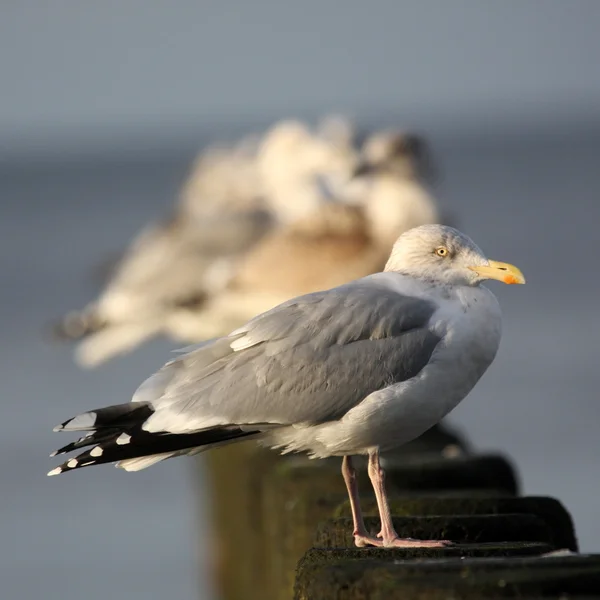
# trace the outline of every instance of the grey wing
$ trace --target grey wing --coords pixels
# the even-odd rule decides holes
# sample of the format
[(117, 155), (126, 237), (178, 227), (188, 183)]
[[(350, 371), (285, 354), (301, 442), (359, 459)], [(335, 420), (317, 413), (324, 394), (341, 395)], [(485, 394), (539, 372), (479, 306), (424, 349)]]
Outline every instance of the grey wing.
[(440, 338), (426, 326), (437, 307), (434, 303), (399, 293), (379, 284), (376, 278), (371, 277), (327, 291), (315, 293), (291, 300), (257, 317), (225, 338), (219, 338), (171, 362), (141, 386), (133, 401), (150, 401), (156, 411), (144, 427), (151, 431), (185, 432), (221, 425), (322, 423), (340, 418), (369, 394), (392, 384), (412, 378), (426, 365)]

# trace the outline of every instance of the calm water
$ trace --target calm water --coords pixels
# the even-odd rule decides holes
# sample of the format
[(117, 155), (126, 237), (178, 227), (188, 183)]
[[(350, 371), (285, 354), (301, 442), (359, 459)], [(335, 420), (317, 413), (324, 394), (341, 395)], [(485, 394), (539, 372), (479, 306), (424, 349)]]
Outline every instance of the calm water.
[[(49, 168), (6, 167), (0, 170), (0, 238), (1, 308), (0, 385), (1, 399), (0, 474), (3, 485), (0, 506), (0, 583), (3, 598), (85, 600), (121, 597), (129, 600), (166, 597), (184, 599), (210, 596), (205, 569), (210, 551), (200, 540), (206, 521), (197, 522), (191, 477), (192, 460), (171, 461), (135, 475), (107, 467), (85, 470), (76, 475), (47, 479), (44, 475), (53, 463), (46, 456), (63, 439), (50, 431), (55, 424), (82, 409), (126, 401), (139, 382), (168, 358), (169, 345), (161, 341), (93, 372), (82, 372), (73, 364), (68, 349), (47, 344), (40, 336), (40, 327), (51, 317), (84, 304), (97, 290), (88, 270), (101, 258), (120, 248), (151, 215), (158, 215), (169, 204), (185, 172), (186, 156), (144, 164), (71, 165)], [(517, 460), (526, 492), (559, 496), (573, 512), (583, 550), (600, 552), (600, 521), (597, 517), (600, 445), (597, 429), (600, 414), (598, 353), (600, 322), (597, 317), (600, 202), (599, 140), (554, 140), (467, 147), (444, 142), (437, 149), (444, 175), (440, 188), (440, 199), (458, 214), (461, 228), (473, 236), (490, 257), (518, 264), (529, 279), (526, 287), (493, 286), (503, 306), (505, 321), (503, 342), (496, 363), (470, 397), (453, 414), (451, 421), (464, 429), (478, 448), (506, 450)]]

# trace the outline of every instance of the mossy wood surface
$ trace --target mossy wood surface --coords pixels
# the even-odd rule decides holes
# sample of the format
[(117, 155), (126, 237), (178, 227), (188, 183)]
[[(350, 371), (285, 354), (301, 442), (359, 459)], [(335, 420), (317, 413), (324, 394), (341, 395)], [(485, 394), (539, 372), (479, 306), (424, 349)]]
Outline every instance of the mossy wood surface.
[(508, 597), (531, 598), (592, 598), (600, 596), (600, 556), (528, 557), (488, 558), (466, 558), (442, 557), (416, 559), (416, 554), (407, 552), (405, 559), (387, 560), (366, 558), (362, 560), (343, 558), (336, 560), (305, 561), (300, 564), (295, 589), (295, 600), (421, 600), (478, 599)]

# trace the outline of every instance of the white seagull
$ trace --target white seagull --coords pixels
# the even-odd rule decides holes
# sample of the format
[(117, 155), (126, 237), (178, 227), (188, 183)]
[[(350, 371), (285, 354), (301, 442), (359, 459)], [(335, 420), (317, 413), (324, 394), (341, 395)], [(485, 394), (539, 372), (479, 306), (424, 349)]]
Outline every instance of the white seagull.
[[(343, 139), (342, 123), (329, 122), (329, 130), (335, 125), (336, 131), (312, 131), (299, 121), (283, 121), (270, 128), (261, 140), (244, 139), (233, 147), (210, 147), (199, 156), (170, 216), (145, 228), (134, 240), (121, 258), (112, 268), (104, 289), (97, 299), (80, 310), (70, 312), (56, 323), (53, 331), (59, 339), (78, 342), (74, 357), (81, 366), (93, 368), (113, 357), (130, 351), (155, 336), (164, 335), (189, 343), (205, 339), (203, 321), (213, 317), (204, 313), (204, 304), (213, 302), (236, 273), (239, 262), (267, 234), (292, 225), (297, 219), (304, 219), (321, 206), (337, 199), (335, 191), (351, 177), (357, 161), (356, 152), (350, 142), (350, 124)], [(220, 336), (247, 319), (237, 320), (225, 312), (228, 328), (222, 329), (222, 323), (214, 319), (207, 324), (212, 336), (216, 330)]]
[[(135, 471), (176, 455), (190, 454), (238, 440), (255, 438), (265, 445), (286, 452), (304, 452), (314, 458), (343, 456), (342, 473), (350, 496), (356, 546), (415, 547), (440, 547), (449, 541), (401, 539), (394, 530), (385, 490), (379, 453), (405, 444), (435, 425), (467, 395), (494, 360), (501, 336), (501, 312), (495, 296), (481, 282), (492, 278), (509, 284), (526, 282), (515, 266), (490, 260), (467, 236), (448, 226), (426, 225), (404, 232), (394, 246), (384, 271), (326, 291), (296, 297), (258, 316), (226, 336), (211, 340), (169, 362), (140, 386), (130, 403), (92, 410), (63, 422), (56, 431), (86, 431), (85, 436), (52, 454), (57, 455), (87, 446), (88, 450), (49, 472), (53, 475), (91, 465), (114, 462), (125, 470)], [(359, 505), (356, 475), (351, 455), (368, 455), (368, 473), (377, 498), (382, 527), (378, 537), (370, 536), (365, 528)]]

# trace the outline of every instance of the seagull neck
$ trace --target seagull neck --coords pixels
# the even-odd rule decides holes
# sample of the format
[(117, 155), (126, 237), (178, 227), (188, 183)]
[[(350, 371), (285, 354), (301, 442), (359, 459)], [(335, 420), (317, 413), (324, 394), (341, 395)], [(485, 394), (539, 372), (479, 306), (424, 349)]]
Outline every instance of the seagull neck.
[(409, 278), (428, 288), (451, 289), (473, 287), (462, 280), (455, 280), (442, 278), (435, 271), (431, 271), (420, 269), (414, 269), (398, 267), (392, 269), (388, 264), (385, 269), (385, 272), (397, 274), (403, 277)]

